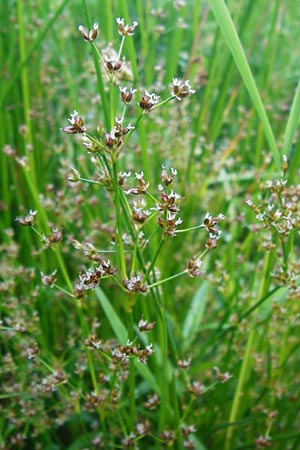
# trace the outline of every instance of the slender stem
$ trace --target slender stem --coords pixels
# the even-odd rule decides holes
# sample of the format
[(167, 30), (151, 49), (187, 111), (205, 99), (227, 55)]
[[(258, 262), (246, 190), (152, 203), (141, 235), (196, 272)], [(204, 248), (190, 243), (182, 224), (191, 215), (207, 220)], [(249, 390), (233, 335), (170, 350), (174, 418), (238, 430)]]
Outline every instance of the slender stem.
[(150, 273), (153, 269), (156, 261), (163, 245), (165, 241), (164, 240), (162, 237), (158, 245), (155, 253), (150, 265), (147, 270), (144, 276), (143, 281), (144, 282), (147, 280)]
[(152, 107), (150, 111), (152, 111), (159, 108), (170, 101), (176, 98), (174, 95), (172, 96), (171, 96), (164, 100), (159, 103), (158, 103)]
[(116, 237), (118, 245), (118, 251), (119, 263), (121, 272), (123, 279), (127, 279), (126, 268), (124, 246), (122, 235), (122, 222), (120, 204), (120, 195), (118, 181), (118, 177), (117, 162), (113, 161), (112, 167), (113, 171), (114, 196), (116, 218)]
[(101, 185), (101, 183), (97, 181), (93, 180), (91, 180), (83, 178), (80, 177), (78, 181), (87, 182), (87, 183), (92, 184)]
[[(235, 422), (238, 414), (244, 386), (246, 382), (248, 373), (250, 369), (250, 356), (252, 352), (255, 339), (256, 331), (254, 326), (254, 322), (258, 311), (258, 308), (253, 318), (252, 327), (251, 331), (249, 332), (245, 351), (239, 375), (236, 389), (233, 401), (229, 418), (229, 425)], [(263, 270), (259, 289), (258, 298), (262, 298), (265, 294), (266, 288), (268, 281), (268, 277), (270, 257), (270, 252), (265, 255)], [(231, 450), (232, 448), (233, 426), (229, 426), (226, 435), (225, 445), (224, 450)]]
[(159, 285), (176, 278), (181, 276), (187, 273), (187, 269), (185, 269), (185, 270), (181, 272), (167, 278), (162, 280), (160, 280), (148, 286), (149, 289)]
[(120, 61), (121, 56), (125, 40), (125, 37), (127, 36), (123, 35), (122, 34), (122, 39), (121, 41), (119, 50), (118, 54), (117, 61)]
[(115, 120), (115, 116), (114, 99), (114, 90), (113, 79), (113, 75), (110, 75), (110, 123), (111, 129), (113, 129)]
[[(129, 412), (130, 410), (129, 419), (129, 427), (131, 431), (132, 429), (133, 431), (136, 418), (135, 392), (135, 369), (134, 358), (130, 358), (129, 365)], [(129, 312), (128, 317), (128, 332), (129, 340), (133, 341), (134, 335), (134, 327), (133, 316), (132, 312)]]

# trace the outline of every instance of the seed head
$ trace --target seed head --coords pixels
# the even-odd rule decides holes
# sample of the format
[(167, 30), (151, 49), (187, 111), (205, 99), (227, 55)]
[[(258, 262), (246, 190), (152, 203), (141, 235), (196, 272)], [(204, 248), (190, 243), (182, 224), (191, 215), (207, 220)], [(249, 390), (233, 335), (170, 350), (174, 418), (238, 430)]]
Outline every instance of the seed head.
[(174, 78), (173, 81), (172, 88), (172, 95), (176, 97), (179, 101), (180, 100), (185, 97), (196, 92), (189, 84), (189, 80), (183, 81), (179, 80), (178, 78)]
[(41, 279), (43, 284), (48, 286), (53, 287), (54, 284), (56, 280), (56, 274), (57, 270), (55, 270), (49, 275), (45, 275), (42, 271), (41, 274)]
[(74, 113), (71, 114), (71, 118), (67, 120), (71, 123), (71, 126), (69, 126), (59, 129), (69, 134), (84, 133), (86, 130), (83, 119), (79, 117), (78, 112), (74, 110)]
[(120, 97), (123, 103), (124, 103), (127, 105), (131, 103), (133, 96), (134, 93), (135, 95), (136, 89), (135, 89), (130, 88), (128, 91), (127, 88), (128, 87), (121, 87), (121, 86), (119, 87), (120, 93)]
[(111, 74), (116, 72), (120, 71), (120, 70), (122, 66), (122, 61), (108, 58), (109, 57), (105, 57), (105, 61), (104, 65), (107, 72), (111, 73)]
[(15, 221), (16, 220), (19, 223), (24, 226), (32, 226), (34, 223), (35, 216), (37, 213), (37, 211), (31, 210), (30, 210), (28, 215), (27, 215), (24, 217), (16, 217)]
[(195, 277), (199, 276), (203, 273), (200, 269), (203, 263), (203, 261), (199, 259), (195, 258), (192, 258), (188, 263), (187, 271), (190, 276), (191, 277)]
[(117, 18), (116, 21), (118, 25), (118, 33), (122, 36), (130, 36), (134, 34), (134, 31), (137, 26), (138, 26), (138, 22), (135, 21), (131, 24), (133, 25), (125, 25), (124, 22), (124, 18)]
[(141, 319), (138, 324), (138, 329), (139, 327), (140, 332), (145, 332), (149, 331), (155, 327), (156, 322), (148, 323), (146, 320), (142, 319)]
[(158, 101), (160, 97), (158, 96), (154, 93), (150, 94), (146, 89), (145, 92), (143, 96), (140, 100), (139, 105), (142, 110), (146, 111), (150, 111), (153, 106), (158, 103)]
[(93, 26), (94, 27), (90, 30), (88, 30), (81, 25), (78, 28), (83, 38), (86, 42), (92, 42), (96, 39), (98, 32), (98, 23), (94, 23)]

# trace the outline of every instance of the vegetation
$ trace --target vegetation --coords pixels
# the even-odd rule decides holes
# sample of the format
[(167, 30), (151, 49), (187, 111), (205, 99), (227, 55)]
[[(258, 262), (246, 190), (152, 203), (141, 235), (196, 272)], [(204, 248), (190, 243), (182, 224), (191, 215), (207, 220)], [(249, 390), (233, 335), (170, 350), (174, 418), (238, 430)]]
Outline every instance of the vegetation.
[(299, 315), (300, 144), (298, 137), (300, 94), (297, 39), (300, 14), (295, 2), (258, 0), (201, 1), (65, 0), (1, 0), (2, 33), (0, 47), (2, 66), (0, 100), (1, 124), (1, 283), (0, 449), (162, 449), (233, 450), (270, 448), (296, 450), (300, 444), (299, 411)]

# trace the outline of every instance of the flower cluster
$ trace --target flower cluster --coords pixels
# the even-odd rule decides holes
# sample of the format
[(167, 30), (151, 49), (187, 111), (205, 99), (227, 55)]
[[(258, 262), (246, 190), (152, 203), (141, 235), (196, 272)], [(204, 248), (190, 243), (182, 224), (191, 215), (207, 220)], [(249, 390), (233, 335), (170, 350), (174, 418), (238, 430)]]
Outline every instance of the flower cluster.
[(150, 94), (147, 90), (145, 90), (144, 94), (140, 100), (139, 103), (140, 108), (144, 111), (148, 111), (149, 112), (153, 107), (153, 106), (157, 104), (160, 97), (158, 96), (154, 93)]
[(85, 133), (87, 128), (86, 127), (82, 118), (80, 117), (78, 112), (74, 110), (74, 111), (71, 115), (71, 119), (68, 119), (71, 124), (71, 125), (60, 129), (63, 131), (66, 133), (70, 134)]
[(202, 275), (201, 266), (203, 265), (203, 261), (199, 258), (193, 257), (192, 259), (188, 261), (187, 271), (191, 278), (196, 277)]
[(274, 181), (268, 181), (263, 189), (271, 194), (257, 207), (250, 199), (246, 201), (247, 205), (252, 209), (255, 214), (257, 219), (263, 224), (263, 227), (273, 230), (283, 238), (288, 236), (292, 232), (300, 229), (300, 208), (299, 204), (300, 194), (300, 185), (287, 187), (285, 180), (278, 180)]
[(134, 33), (135, 28), (138, 26), (138, 22), (134, 21), (131, 25), (125, 25), (124, 23), (124, 19), (122, 18), (118, 18), (116, 19), (118, 26), (118, 33), (122, 36), (132, 36)]
[(122, 87), (120, 86), (119, 88), (120, 92), (120, 96), (121, 100), (125, 105), (129, 105), (131, 102), (133, 98), (133, 96), (136, 92), (138, 90), (131, 88), (130, 87), (129, 91), (127, 87)]
[(262, 240), (262, 247), (268, 251), (276, 251), (276, 266), (272, 272), (273, 280), (280, 286), (286, 286), (289, 290), (290, 299), (298, 299), (300, 292), (299, 280), (300, 270), (300, 265), (290, 254), (288, 257), (288, 241), (292, 235), (299, 232), (300, 228), (300, 185), (288, 186), (286, 180), (276, 180), (274, 181), (269, 181), (263, 186), (264, 199), (257, 206), (250, 198), (246, 203), (254, 213), (259, 223), (252, 228), (256, 233), (261, 232)]
[(111, 276), (116, 273), (116, 269), (113, 268), (109, 260), (102, 260), (100, 265), (87, 270), (87, 272), (79, 275), (80, 283), (75, 286), (75, 291), (80, 292), (91, 289), (95, 289), (100, 283), (101, 279), (105, 276)]
[(149, 187), (149, 182), (146, 182), (144, 179), (144, 175), (143, 171), (139, 172), (136, 172), (135, 175), (137, 181), (137, 185), (134, 187), (124, 192), (127, 194), (140, 195), (146, 195), (148, 187)]
[(143, 293), (143, 294), (147, 292), (147, 286), (144, 284), (143, 283), (141, 278), (138, 274), (137, 276), (131, 276), (129, 279), (123, 280), (123, 284), (126, 289), (129, 293)]
[(215, 249), (217, 246), (217, 241), (221, 238), (222, 234), (222, 230), (219, 227), (219, 222), (225, 219), (224, 215), (220, 213), (219, 215), (214, 217), (212, 216), (207, 212), (200, 227), (205, 229), (206, 230), (208, 234), (208, 238), (206, 242), (206, 248), (211, 249)]
[(28, 226), (29, 227), (33, 225), (34, 223), (35, 217), (37, 213), (37, 211), (31, 210), (30, 209), (29, 214), (25, 215), (27, 216), (21, 217), (17, 217), (15, 220), (20, 224), (24, 226)]
[(48, 285), (49, 287), (53, 287), (56, 281), (56, 274), (57, 270), (55, 270), (49, 275), (45, 275), (42, 271), (41, 274), (41, 278), (42, 282), (44, 285)]
[(172, 90), (172, 96), (176, 97), (178, 100), (182, 100), (185, 97), (196, 92), (194, 89), (192, 89), (189, 83), (189, 80), (183, 81), (180, 80), (176, 78), (173, 79)]
[(116, 348), (112, 350), (112, 356), (114, 364), (122, 362), (128, 362), (130, 357), (135, 357), (142, 363), (146, 364), (148, 359), (153, 353), (152, 344), (150, 344), (143, 349), (138, 346), (133, 345), (133, 342), (128, 341), (126, 346), (120, 345)]
[(117, 149), (121, 147), (123, 143), (123, 139), (130, 131), (134, 129), (134, 127), (130, 124), (129, 124), (125, 127), (122, 126), (122, 119), (115, 118), (115, 125), (113, 129), (108, 133), (105, 133), (105, 145), (109, 152), (113, 149), (117, 148)]
[(67, 383), (67, 377), (65, 373), (61, 370), (56, 370), (58, 371), (55, 371), (47, 377), (43, 379), (42, 380), (41, 384), (37, 386), (37, 387), (40, 392), (47, 393), (51, 393), (55, 391), (56, 391), (58, 386)]
[(78, 28), (83, 38), (86, 42), (92, 42), (96, 39), (98, 32), (98, 23), (94, 23), (93, 26), (94, 27), (90, 30), (88, 30), (81, 25)]

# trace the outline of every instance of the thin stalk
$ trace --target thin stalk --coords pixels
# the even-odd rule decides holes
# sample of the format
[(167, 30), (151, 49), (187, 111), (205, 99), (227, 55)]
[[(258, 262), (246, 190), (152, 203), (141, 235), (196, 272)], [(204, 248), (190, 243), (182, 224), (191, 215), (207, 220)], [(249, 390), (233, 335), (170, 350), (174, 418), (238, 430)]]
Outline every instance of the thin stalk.
[(160, 413), (159, 418), (159, 432), (164, 430), (167, 417), (167, 413), (169, 401), (169, 391), (168, 386), (169, 388), (168, 375), (168, 337), (167, 324), (165, 310), (162, 306), (161, 311), (161, 318), (162, 320), (160, 328), (160, 346), (162, 353), (161, 381), (161, 392), (162, 392)]
[(148, 268), (145, 274), (143, 279), (143, 283), (147, 280), (150, 273), (153, 269), (160, 252), (165, 241), (162, 237), (156, 249), (156, 251), (152, 259), (151, 263)]
[(127, 279), (124, 246), (122, 235), (122, 220), (121, 216), (120, 195), (118, 181), (118, 175), (117, 162), (113, 161), (112, 167), (113, 171), (114, 196), (116, 218), (116, 237), (118, 245), (118, 252), (119, 264), (123, 280)]
[(63, 0), (49, 20), (44, 27), (42, 27), (41, 31), (33, 43), (27, 51), (25, 59), (21, 61), (20, 65), (16, 69), (10, 81), (3, 90), (0, 97), (0, 110), (5, 100), (9, 92), (15, 83), (18, 79), (23, 69), (30, 61), (34, 52), (40, 47), (43, 40), (47, 33), (54, 23), (56, 23), (58, 18), (70, 0)]
[[(30, 93), (27, 66), (24, 67), (21, 73), (21, 77), (23, 100), (24, 116), (26, 127), (25, 148), (33, 146), (32, 132), (30, 114), (31, 105), (30, 104), (30, 99), (31, 95)], [(23, 0), (18, 0), (17, 3), (18, 20), (19, 32), (19, 42), (20, 54), (21, 62), (26, 61), (26, 46), (25, 25), (25, 21), (23, 15)], [(34, 151), (27, 154), (30, 165), (31, 176), (35, 183), (36, 181), (35, 166), (34, 155)]]
[(122, 37), (119, 50), (117, 58), (117, 61), (120, 61), (122, 53), (123, 47), (124, 46), (125, 38), (127, 36), (123, 35), (122, 36)]
[(113, 129), (115, 121), (115, 114), (114, 95), (114, 90), (113, 77), (111, 74), (110, 79), (110, 124), (111, 130)]
[(238, 35), (231, 17), (226, 5), (225, 2), (217, 0), (208, 0), (213, 13), (222, 31), (224, 37), (236, 63), (238, 69), (242, 77), (244, 83), (260, 118), (268, 144), (273, 155), (275, 164), (277, 168), (280, 168), (280, 156), (276, 141), (263, 103), (248, 62)]
[(160, 280), (148, 286), (149, 289), (164, 283), (168, 281), (172, 280), (181, 276), (187, 273), (187, 272), (186, 268), (185, 270), (167, 278), (162, 280)]
[[(245, 384), (246, 383), (248, 374), (251, 368), (250, 365), (250, 356), (253, 350), (256, 333), (254, 325), (255, 321), (258, 312), (258, 308), (253, 316), (252, 323), (252, 328), (248, 335), (247, 342), (239, 375), (236, 389), (230, 413), (229, 420), (229, 425), (237, 421), (238, 414)], [(265, 296), (267, 285), (269, 282), (269, 271), (270, 253), (266, 253), (264, 263), (258, 296), (258, 298), (262, 298)], [(233, 426), (229, 426), (227, 430), (224, 450), (232, 450), (232, 440), (234, 428)]]
[[(24, 168), (23, 172), (27, 185), (32, 196), (36, 207), (39, 213), (43, 227), (45, 228), (46, 232), (50, 231), (48, 223), (48, 218), (45, 211), (40, 205), (37, 191), (35, 186), (27, 169), (28, 168)], [(68, 287), (72, 292), (73, 286), (68, 274), (64, 261), (58, 248), (54, 247), (53, 250), (56, 256), (58, 265), (61, 271), (66, 283)]]
[[(134, 358), (130, 358), (129, 367), (129, 423), (129, 429), (133, 431), (136, 419), (135, 391), (135, 369)], [(134, 325), (133, 316), (132, 312), (129, 312), (128, 317), (128, 332), (129, 340), (133, 340), (134, 338)]]

